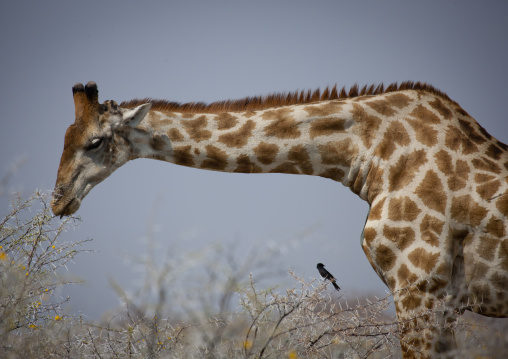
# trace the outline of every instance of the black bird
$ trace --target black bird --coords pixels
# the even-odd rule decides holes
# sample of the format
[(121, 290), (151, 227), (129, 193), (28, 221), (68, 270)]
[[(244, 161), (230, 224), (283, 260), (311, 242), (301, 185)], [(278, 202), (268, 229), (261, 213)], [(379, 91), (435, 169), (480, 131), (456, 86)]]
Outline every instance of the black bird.
[(330, 281), (337, 291), (341, 290), (340, 289), (336, 282), (336, 278), (329, 272), (324, 268), (324, 264), (320, 263), (318, 263), (317, 266), (317, 268), (321, 276), (325, 279), (331, 280)]

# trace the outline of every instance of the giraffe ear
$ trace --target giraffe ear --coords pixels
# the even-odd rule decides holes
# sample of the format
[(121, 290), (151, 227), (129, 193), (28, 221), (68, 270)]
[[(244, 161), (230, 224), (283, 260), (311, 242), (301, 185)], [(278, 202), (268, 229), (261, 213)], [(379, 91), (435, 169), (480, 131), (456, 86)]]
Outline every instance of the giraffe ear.
[(137, 126), (143, 119), (146, 116), (152, 105), (151, 103), (147, 103), (138, 106), (132, 109), (128, 109), (123, 112), (122, 115), (122, 121), (123, 125), (127, 125), (133, 127)]

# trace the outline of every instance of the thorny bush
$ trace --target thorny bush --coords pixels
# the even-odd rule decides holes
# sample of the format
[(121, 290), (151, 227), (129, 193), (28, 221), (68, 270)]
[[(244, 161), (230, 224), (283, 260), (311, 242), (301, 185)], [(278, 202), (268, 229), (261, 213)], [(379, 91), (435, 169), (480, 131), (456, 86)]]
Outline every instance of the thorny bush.
[[(400, 358), (399, 338), (401, 325), (390, 310), (392, 297), (351, 300), (327, 287), (327, 283), (313, 279), (307, 280), (290, 271), (293, 285), (286, 289), (263, 287), (254, 278), (274, 275), (269, 263), (277, 263), (278, 251), (257, 245), (248, 258), (240, 260), (227, 249), (219, 245), (208, 246), (199, 253), (175, 254), (162, 260), (149, 255), (134, 259), (147, 273), (140, 289), (130, 293), (112, 280), (112, 286), (124, 303), (114, 314), (104, 315), (100, 322), (85, 321), (82, 317), (66, 314), (62, 305), (70, 299), (61, 297), (59, 289), (72, 282), (61, 270), (79, 253), (85, 251), (82, 246), (87, 240), (73, 243), (63, 240), (65, 231), (77, 225), (77, 218), (57, 219), (51, 213), (47, 196), (37, 192), (26, 201), (18, 197), (12, 202), (12, 209), (0, 222), (0, 357), (5, 358), (303, 358)], [(506, 326), (487, 331), (482, 323), (462, 319), (452, 324), (463, 352), (468, 355), (493, 355), (503, 358), (508, 352)], [(495, 341), (494, 351), (485, 349), (486, 340)], [(204, 270), (205, 275), (197, 275), (196, 270)], [(185, 276), (185, 285), (178, 281)]]

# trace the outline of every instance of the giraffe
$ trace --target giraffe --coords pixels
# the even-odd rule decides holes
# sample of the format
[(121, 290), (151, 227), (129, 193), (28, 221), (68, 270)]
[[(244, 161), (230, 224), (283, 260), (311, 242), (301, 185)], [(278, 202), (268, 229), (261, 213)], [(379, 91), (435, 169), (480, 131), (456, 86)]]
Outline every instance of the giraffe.
[[(355, 85), (347, 92), (345, 88), (295, 92), (219, 102), (182, 104), (148, 99), (117, 103), (109, 100), (99, 104), (97, 85), (91, 81), (85, 86), (77, 83), (73, 88), (76, 121), (67, 129), (52, 202), (54, 215), (70, 215), (77, 211), (81, 202), (91, 189), (128, 161), (138, 158), (150, 158), (202, 169), (238, 173), (280, 173), (314, 175), (340, 182), (368, 203), (370, 208), (362, 234), (362, 247), (374, 270), (393, 293), (396, 312), (401, 328), (401, 346), (404, 357), (443, 357), (452, 355), (456, 347), (453, 331), (446, 324), (466, 310), (493, 317), (508, 317), (508, 147), (489, 134), (465, 111), (445, 94), (427, 84), (408, 82), (359, 88)], [(438, 303), (445, 303), (447, 310), (438, 309)], [(438, 325), (429, 325), (435, 319)]]

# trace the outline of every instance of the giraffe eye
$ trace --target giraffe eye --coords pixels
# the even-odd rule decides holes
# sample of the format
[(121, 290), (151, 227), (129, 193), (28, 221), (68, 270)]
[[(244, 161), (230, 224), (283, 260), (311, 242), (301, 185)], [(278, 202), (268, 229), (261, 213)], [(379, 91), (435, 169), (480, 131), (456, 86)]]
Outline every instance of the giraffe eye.
[(103, 138), (98, 137), (91, 140), (89, 144), (86, 146), (86, 150), (95, 150), (101, 147), (104, 141), (103, 142)]

